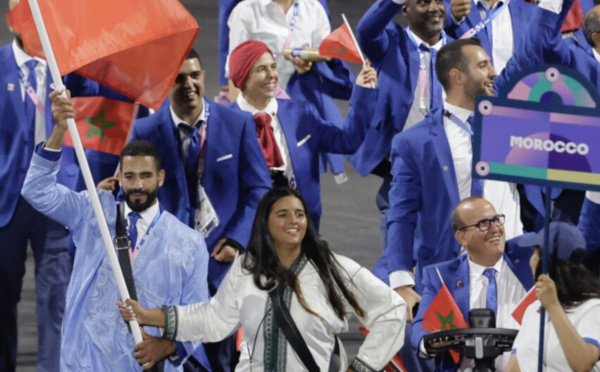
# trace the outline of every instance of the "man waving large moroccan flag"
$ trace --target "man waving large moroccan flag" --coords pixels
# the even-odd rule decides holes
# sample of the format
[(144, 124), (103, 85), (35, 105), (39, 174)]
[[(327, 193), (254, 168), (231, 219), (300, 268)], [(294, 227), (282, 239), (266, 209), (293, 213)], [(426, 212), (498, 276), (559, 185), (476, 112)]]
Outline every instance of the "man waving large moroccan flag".
[[(61, 75), (74, 72), (98, 82), (117, 91), (146, 106), (158, 109), (171, 88), (179, 69), (197, 36), (199, 28), (194, 18), (178, 0), (40, 0), (39, 4)], [(22, 37), (27, 53), (44, 58), (40, 40), (27, 1), (22, 1), (6, 15), (9, 25)]]

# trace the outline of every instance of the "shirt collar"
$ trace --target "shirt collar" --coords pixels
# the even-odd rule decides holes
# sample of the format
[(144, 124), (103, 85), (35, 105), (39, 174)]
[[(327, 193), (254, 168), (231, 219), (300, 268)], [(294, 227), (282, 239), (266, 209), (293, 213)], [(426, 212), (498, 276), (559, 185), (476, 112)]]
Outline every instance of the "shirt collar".
[[(483, 266), (476, 263), (472, 261), (469, 256), (469, 261), (470, 273), (471, 277), (475, 279), (480, 278), (483, 274), (483, 273), (488, 267)], [(502, 255), (501, 257), (492, 268), (494, 268), (498, 274), (498, 277), (500, 274), (504, 259)]]
[(453, 114), (459, 119), (462, 121), (468, 126), (467, 120), (474, 114), (474, 112), (451, 104), (446, 101), (444, 101), (444, 108), (448, 111)]
[[(159, 211), (160, 209), (159, 202), (158, 199), (156, 203), (145, 210), (141, 212), (139, 212), (140, 216), (149, 226), (151, 222), (152, 222)], [(124, 203), (124, 214), (125, 212), (124, 218), (127, 219), (129, 215), (129, 213), (133, 211), (131, 210), (126, 202), (122, 202)]]
[[(487, 0), (473, 0), (473, 1), (476, 7), (481, 1), (483, 7), (487, 9), (487, 10), (491, 10), (489, 8), (489, 1)], [(494, 6), (492, 9), (500, 7), (504, 2), (505, 1), (499, 0), (494, 4)]]
[[(264, 8), (265, 7), (273, 5), (280, 6), (272, 0), (259, 0), (260, 6), (261, 4)], [(292, 4), (292, 5), (298, 2), (298, 0), (294, 0)]]
[(593, 48), (592, 47), (593, 54), (597, 62), (600, 62), (600, 53), (599, 53)]
[(12, 44), (12, 48), (17, 66), (22, 67), (27, 62), (32, 59), (35, 59), (38, 63), (39, 64), (45, 68), (46, 66), (46, 61), (38, 57), (35, 57), (31, 56), (18, 46), (16, 40), (13, 40)]
[(432, 46), (418, 37), (410, 28), (411, 27), (407, 27), (406, 29), (410, 34), (413, 38), (417, 45), (418, 47), (422, 44), (426, 46), (428, 48), (432, 48), (438, 51), (440, 50), (443, 45), (444, 40), (443, 33), (440, 38), (440, 39), (437, 43)]
[(202, 110), (196, 122), (192, 124), (188, 123), (179, 117), (178, 116), (173, 109), (172, 103), (170, 106), (170, 111), (172, 120), (176, 128), (182, 123), (191, 126), (195, 126), (197, 123), (206, 121), (206, 101), (204, 101)]
[(267, 113), (273, 117), (277, 115), (278, 109), (278, 103), (276, 98), (272, 98), (266, 107), (262, 110), (258, 110), (247, 101), (242, 93), (240, 93), (237, 98), (236, 101), (241, 110), (248, 112), (254, 115), (259, 112)]

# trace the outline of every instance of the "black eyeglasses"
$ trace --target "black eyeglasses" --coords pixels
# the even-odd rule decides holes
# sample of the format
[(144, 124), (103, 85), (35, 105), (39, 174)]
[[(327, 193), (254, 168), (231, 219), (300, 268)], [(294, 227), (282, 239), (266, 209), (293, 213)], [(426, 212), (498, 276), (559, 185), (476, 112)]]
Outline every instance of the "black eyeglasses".
[(505, 219), (505, 215), (503, 214), (499, 214), (490, 219), (483, 219), (478, 222), (475, 224), (470, 225), (459, 228), (458, 230), (465, 230), (468, 228), (473, 227), (477, 227), (481, 232), (485, 232), (488, 231), (493, 222), (496, 227), (500, 227), (504, 225)]

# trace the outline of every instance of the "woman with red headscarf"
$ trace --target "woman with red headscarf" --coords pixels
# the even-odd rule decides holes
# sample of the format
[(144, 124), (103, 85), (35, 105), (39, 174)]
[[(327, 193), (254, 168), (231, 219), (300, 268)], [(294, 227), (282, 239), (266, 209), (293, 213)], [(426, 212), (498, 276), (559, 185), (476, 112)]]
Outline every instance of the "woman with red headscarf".
[(277, 99), (275, 95), (279, 78), (277, 63), (267, 45), (259, 41), (249, 40), (239, 45), (230, 55), (230, 76), (233, 82), (242, 92), (230, 107), (249, 112), (254, 115), (259, 141), (272, 176), (274, 186), (288, 186), (301, 192), (307, 201), (310, 214), (317, 229), (319, 225), (321, 210), (319, 175), (319, 153), (324, 152), (343, 154), (353, 154), (362, 142), (373, 114), (378, 91), (375, 87), (377, 83), (377, 75), (373, 68), (365, 66), (357, 77), (350, 103), (348, 114), (341, 128), (332, 123), (324, 122), (312, 105), (292, 100)]

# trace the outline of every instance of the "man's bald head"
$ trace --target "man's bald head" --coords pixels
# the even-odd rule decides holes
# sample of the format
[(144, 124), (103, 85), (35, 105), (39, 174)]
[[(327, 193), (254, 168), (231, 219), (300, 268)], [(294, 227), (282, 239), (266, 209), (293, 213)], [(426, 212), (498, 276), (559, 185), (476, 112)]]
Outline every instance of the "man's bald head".
[(596, 50), (600, 49), (600, 5), (595, 5), (586, 15), (583, 22), (583, 32), (587, 42)]

